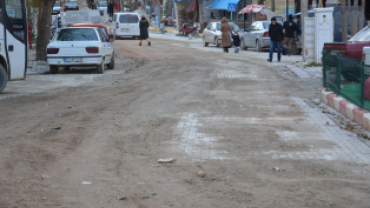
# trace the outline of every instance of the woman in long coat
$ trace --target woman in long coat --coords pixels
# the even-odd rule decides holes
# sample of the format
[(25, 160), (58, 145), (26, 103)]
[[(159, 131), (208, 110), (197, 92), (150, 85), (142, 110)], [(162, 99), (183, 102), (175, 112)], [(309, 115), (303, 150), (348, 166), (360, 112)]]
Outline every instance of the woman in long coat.
[(222, 37), (221, 35), (222, 41), (222, 46), (224, 50), (224, 52), (228, 53), (228, 49), (231, 48), (231, 36), (230, 36), (232, 33), (231, 27), (228, 20), (224, 17), (221, 21), (221, 27)]
[(148, 42), (148, 46), (151, 46), (151, 42), (149, 38), (148, 29), (150, 24), (149, 23), (144, 14), (143, 16), (142, 14), (141, 19), (141, 20), (139, 24), (140, 32), (140, 41), (139, 46), (143, 45), (142, 44), (143, 40), (146, 40)]

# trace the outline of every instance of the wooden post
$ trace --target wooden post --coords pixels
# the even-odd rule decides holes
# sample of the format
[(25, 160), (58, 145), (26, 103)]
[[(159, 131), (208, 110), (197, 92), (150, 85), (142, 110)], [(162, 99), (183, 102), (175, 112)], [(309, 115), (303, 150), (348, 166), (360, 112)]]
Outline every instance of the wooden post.
[(289, 12), (289, 0), (285, 0), (286, 16), (286, 20), (288, 20)]
[(308, 15), (308, 0), (301, 0), (301, 20), (300, 18), (301, 23), (302, 37), (301, 35), (302, 43), (302, 48), (303, 54), (302, 56), (303, 58), (304, 63), (305, 61), (306, 52), (305, 47), (305, 19)]
[(359, 25), (358, 31), (362, 29), (363, 29), (364, 23), (365, 8), (366, 4), (365, 2), (367, 1), (363, 0), (362, 0), (361, 5), (361, 12), (360, 16)]

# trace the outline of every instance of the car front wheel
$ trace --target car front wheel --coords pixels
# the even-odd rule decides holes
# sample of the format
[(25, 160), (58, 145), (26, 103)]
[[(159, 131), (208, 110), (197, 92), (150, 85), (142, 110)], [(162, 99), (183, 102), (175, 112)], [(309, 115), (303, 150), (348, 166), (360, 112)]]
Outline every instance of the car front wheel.
[(215, 39), (215, 43), (216, 47), (220, 47), (219, 41), (217, 37)]
[(206, 39), (207, 38), (203, 37), (203, 46), (206, 47), (208, 46), (208, 42), (207, 44)]
[(104, 63), (104, 59), (100, 65), (98, 65), (97, 70), (98, 75), (99, 74), (103, 74), (104, 72), (105, 67)]

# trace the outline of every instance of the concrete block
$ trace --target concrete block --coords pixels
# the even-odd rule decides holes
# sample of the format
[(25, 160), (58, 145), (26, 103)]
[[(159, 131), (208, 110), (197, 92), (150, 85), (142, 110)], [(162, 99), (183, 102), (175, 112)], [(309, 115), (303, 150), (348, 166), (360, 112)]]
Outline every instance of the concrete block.
[(334, 99), (337, 95), (333, 93), (334, 94), (328, 94), (327, 97), (328, 101), (328, 105), (333, 108), (334, 108)]
[(370, 130), (370, 113), (364, 113), (363, 116), (363, 124), (365, 125), (363, 125), (366, 130)]
[(351, 119), (351, 120), (355, 121), (355, 117), (354, 110), (358, 108), (357, 106), (351, 103), (350, 103), (346, 105), (346, 114), (345, 114), (347, 118)]
[(333, 94), (333, 92), (331, 91), (324, 91), (326, 90), (322, 91), (321, 96), (321, 98), (322, 102), (328, 105), (328, 95)]
[(369, 113), (368, 111), (358, 108), (356, 108), (352, 111), (354, 112), (355, 122), (359, 125), (364, 126), (364, 121), (363, 116), (365, 113)]
[(350, 102), (346, 100), (343, 100), (339, 101), (339, 107), (340, 113), (341, 113), (346, 116), (346, 105), (350, 104)]
[(339, 102), (345, 99), (339, 96), (337, 96), (333, 98), (334, 106), (334, 108), (338, 111), (340, 111), (340, 107)]

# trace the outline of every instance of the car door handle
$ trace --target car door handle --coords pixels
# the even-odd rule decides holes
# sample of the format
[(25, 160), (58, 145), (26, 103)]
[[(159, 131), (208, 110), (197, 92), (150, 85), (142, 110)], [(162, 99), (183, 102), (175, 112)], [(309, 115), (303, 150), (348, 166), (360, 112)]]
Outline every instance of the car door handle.
[(13, 52), (14, 50), (14, 46), (13, 45), (9, 45), (8, 48), (9, 52)]

